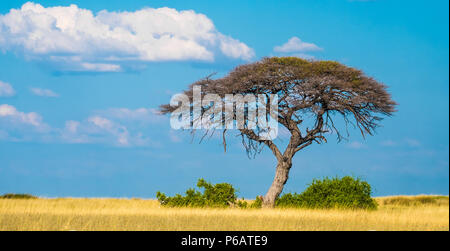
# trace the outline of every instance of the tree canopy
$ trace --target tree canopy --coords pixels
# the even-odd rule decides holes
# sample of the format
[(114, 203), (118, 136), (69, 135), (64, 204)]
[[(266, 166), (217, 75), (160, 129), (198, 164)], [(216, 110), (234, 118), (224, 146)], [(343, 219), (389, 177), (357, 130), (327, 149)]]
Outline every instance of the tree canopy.
[[(195, 88), (201, 87), (201, 96), (204, 97), (209, 94), (216, 94), (223, 100), (228, 94), (239, 95), (276, 95), (278, 104), (276, 114), (278, 123), (286, 128), (290, 133), (288, 145), (283, 151), (271, 140), (259, 138), (260, 128), (238, 128), (243, 140), (243, 144), (249, 154), (259, 152), (263, 146), (267, 146), (277, 159), (278, 163), (275, 179), (269, 191), (263, 199), (265, 206), (273, 206), (287, 180), (293, 157), (297, 152), (315, 142), (320, 143), (326, 142), (329, 135), (335, 134), (340, 141), (348, 136), (348, 127), (352, 126), (358, 129), (363, 136), (372, 135), (384, 116), (391, 116), (395, 111), (396, 104), (387, 90), (387, 86), (366, 75), (360, 70), (332, 61), (321, 61), (307, 60), (295, 57), (274, 57), (263, 59), (257, 62), (242, 65), (237, 67), (224, 77), (215, 79), (207, 77), (192, 84), (183, 92), (191, 101), (195, 100), (194, 93)], [(162, 113), (170, 113), (181, 107), (167, 104), (160, 107)], [(226, 150), (226, 127), (223, 131), (223, 143)], [(207, 112), (211, 108), (202, 106), (201, 113)], [(336, 123), (339, 118), (344, 122)], [(223, 119), (218, 123), (224, 123)]]

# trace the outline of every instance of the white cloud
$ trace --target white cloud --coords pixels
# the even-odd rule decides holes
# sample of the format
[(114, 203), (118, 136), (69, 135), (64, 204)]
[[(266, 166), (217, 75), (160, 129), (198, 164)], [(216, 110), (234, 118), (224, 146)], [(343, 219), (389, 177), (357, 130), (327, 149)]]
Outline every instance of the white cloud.
[(80, 127), (80, 122), (76, 121), (67, 121), (66, 123), (65, 130), (66, 128), (67, 132), (72, 133), (74, 134), (78, 132), (78, 128)]
[(13, 106), (6, 104), (2, 104), (4, 105), (0, 105), (0, 119), (6, 119), (13, 123), (29, 125), (33, 126), (38, 128), (44, 126), (43, 122), (42, 121), (42, 117), (38, 114), (34, 112), (26, 113), (19, 111)]
[(129, 134), (127, 128), (118, 124), (115, 123), (110, 120), (107, 119), (99, 116), (89, 117), (88, 121), (101, 130), (103, 130), (108, 133), (116, 137), (117, 139), (117, 144), (123, 146), (127, 146), (130, 144), (129, 141)]
[(218, 37), (220, 41), (220, 48), (223, 54), (231, 58), (238, 59), (240, 58), (246, 60), (250, 60), (254, 55), (253, 49), (250, 48), (245, 44), (237, 40), (230, 37), (219, 34)]
[(85, 143), (94, 143), (94, 141), (90, 135), (90, 134), (94, 132), (87, 127), (87, 123), (83, 123), (83, 124), (78, 121), (68, 120), (70, 121), (66, 121), (65, 126), (60, 132), (60, 136), (62, 141), (66, 143), (74, 143), (78, 144)]
[(35, 140), (43, 142), (48, 140), (52, 135), (52, 129), (48, 125), (43, 122), (42, 116), (37, 113), (33, 112), (28, 113), (17, 110), (16, 107), (6, 104), (2, 104), (0, 107), (0, 139), (8, 141), (30, 141)]
[[(143, 133), (153, 131), (153, 136), (158, 137), (158, 133), (154, 131), (150, 126), (166, 119), (164, 116), (158, 114), (155, 109), (147, 108), (142, 108), (134, 110), (125, 108), (120, 108), (110, 109), (103, 111), (103, 115), (99, 115), (100, 112), (80, 121), (71, 120), (67, 120), (64, 127), (60, 128), (56, 127), (51, 127), (43, 122), (42, 116), (37, 113), (33, 112), (26, 113), (18, 110), (13, 106), (6, 104), (0, 105), (0, 140), (17, 141), (52, 142), (66, 143), (89, 144), (97, 144), (110, 145), (120, 147), (131, 147), (142, 146), (159, 147), (160, 143), (151, 139)], [(177, 138), (169, 134), (166, 140), (177, 141)]]
[(98, 143), (123, 147), (132, 146), (142, 146), (149, 145), (149, 139), (143, 136), (141, 132), (131, 133), (127, 127), (117, 122), (101, 116), (90, 116), (87, 120), (80, 122), (71, 120), (66, 122), (65, 128), (61, 131), (61, 137), (64, 142), (73, 143), (90, 143), (94, 144)]
[(100, 72), (118, 72), (122, 70), (121, 66), (116, 64), (112, 64), (96, 63), (81, 63), (81, 69), (79, 69), (79, 71), (83, 71)]
[(146, 131), (150, 125), (168, 120), (167, 118), (159, 113), (156, 109), (150, 108), (140, 108), (136, 109), (122, 108), (109, 108), (111, 109), (102, 110), (94, 112), (94, 115), (85, 120), (80, 122), (76, 121), (67, 121), (62, 134), (64, 141), (72, 143), (97, 143), (110, 144), (118, 146), (156, 146), (159, 144), (151, 140), (141, 132)]
[(254, 56), (253, 50), (245, 44), (231, 37), (224, 35), (217, 31), (213, 23), (207, 16), (195, 12), (191, 10), (181, 11), (169, 8), (146, 8), (132, 12), (109, 12), (104, 10), (94, 14), (91, 10), (80, 8), (74, 4), (67, 7), (44, 7), (39, 4), (28, 2), (19, 9), (13, 9), (8, 13), (0, 16), (0, 50), (22, 52), (27, 59), (47, 61), (58, 66), (60, 70), (77, 71), (114, 72), (123, 70), (131, 64), (137, 62), (176, 61), (186, 60), (213, 61), (217, 55), (223, 55), (230, 58), (248, 60)]
[(47, 89), (35, 88), (30, 88), (30, 91), (35, 95), (45, 97), (59, 97), (59, 95), (51, 90)]
[(123, 146), (136, 146), (151, 145), (155, 143), (146, 138), (141, 131), (148, 130), (148, 126), (153, 124), (160, 123), (167, 120), (167, 117), (160, 114), (158, 110), (151, 108), (140, 108), (136, 109), (122, 108), (112, 108), (104, 110), (96, 111), (87, 121), (92, 124), (113, 136), (116, 137), (116, 144)]
[(89, 122), (102, 129), (108, 130), (112, 130), (114, 126), (114, 123), (111, 121), (105, 118), (97, 116), (93, 116), (95, 117), (90, 117), (88, 120)]
[(10, 97), (14, 96), (16, 92), (15, 91), (12, 86), (8, 83), (0, 81), (0, 97)]
[(287, 53), (300, 52), (304, 52), (319, 51), (323, 50), (323, 49), (312, 43), (303, 42), (300, 38), (296, 37), (292, 37), (284, 44), (280, 46), (276, 46), (274, 49), (275, 52)]

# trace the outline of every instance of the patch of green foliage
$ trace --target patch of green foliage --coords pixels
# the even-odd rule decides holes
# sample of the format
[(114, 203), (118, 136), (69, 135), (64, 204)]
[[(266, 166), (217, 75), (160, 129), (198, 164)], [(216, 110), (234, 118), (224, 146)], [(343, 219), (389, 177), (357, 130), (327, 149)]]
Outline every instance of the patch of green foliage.
[(5, 194), (1, 196), (0, 195), (0, 199), (37, 199), (38, 197), (28, 194)]
[[(288, 207), (301, 208), (326, 208), (367, 209), (377, 209), (377, 202), (371, 198), (371, 187), (367, 182), (347, 176), (342, 178), (332, 178), (334, 179), (325, 178), (321, 180), (313, 180), (312, 184), (301, 194), (294, 193), (294, 194), (289, 193), (285, 194), (276, 200), (276, 207), (284, 208)], [(203, 189), (203, 192), (191, 188), (186, 191), (184, 196), (179, 194), (172, 197), (168, 197), (163, 193), (157, 191), (157, 198), (161, 205), (171, 207), (217, 207), (262, 208), (262, 197), (259, 196), (252, 202), (237, 199), (236, 190), (231, 184), (223, 183), (213, 185), (207, 182), (203, 179), (198, 179), (197, 187)]]
[(250, 206), (250, 208), (261, 208), (262, 206), (262, 197), (258, 196), (255, 200)]
[(260, 196), (258, 196), (254, 201), (250, 202), (243, 199), (237, 202), (236, 206), (242, 209), (254, 209), (261, 208), (262, 206), (262, 200)]
[(165, 194), (158, 191), (157, 196), (158, 201), (164, 206), (175, 207), (225, 207), (234, 206), (245, 207), (249, 205), (245, 202), (237, 200), (236, 189), (230, 184), (226, 183), (222, 183), (213, 185), (207, 182), (203, 179), (199, 179), (197, 185), (198, 188), (203, 188), (203, 193), (192, 188), (191, 188), (186, 191), (184, 196), (177, 194), (173, 197), (167, 197)]
[(367, 182), (357, 178), (347, 176), (342, 178), (325, 178), (321, 180), (315, 179), (303, 193), (299, 194), (295, 193), (293, 194), (289, 193), (282, 196), (276, 201), (276, 207), (291, 207), (314, 208), (322, 208), (326, 209), (331, 208), (362, 209), (377, 209), (377, 202), (371, 197), (371, 187)]

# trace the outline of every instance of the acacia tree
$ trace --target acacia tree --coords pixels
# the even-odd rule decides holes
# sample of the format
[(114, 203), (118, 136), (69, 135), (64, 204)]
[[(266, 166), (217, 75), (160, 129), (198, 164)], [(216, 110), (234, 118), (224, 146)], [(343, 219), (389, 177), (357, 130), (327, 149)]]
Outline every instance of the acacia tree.
[[(192, 102), (194, 86), (201, 86), (201, 95), (218, 94), (222, 99), (227, 94), (249, 94), (278, 95), (278, 111), (277, 115), (278, 123), (289, 131), (290, 136), (283, 152), (273, 140), (262, 139), (258, 136), (260, 132), (256, 129), (244, 128), (238, 129), (244, 146), (248, 154), (261, 152), (262, 147), (268, 147), (276, 158), (277, 162), (275, 176), (272, 184), (263, 198), (263, 207), (273, 207), (284, 186), (287, 182), (294, 154), (315, 142), (319, 144), (326, 142), (329, 135), (336, 134), (339, 141), (348, 137), (348, 127), (352, 126), (358, 129), (363, 136), (373, 134), (383, 116), (391, 116), (395, 110), (396, 103), (392, 100), (386, 86), (367, 76), (361, 71), (333, 61), (316, 61), (306, 60), (294, 57), (273, 57), (263, 59), (258, 62), (242, 65), (237, 67), (224, 77), (216, 79), (206, 78), (193, 83), (184, 93)], [(160, 107), (161, 112), (165, 114), (173, 112), (179, 107), (167, 104)], [(223, 142), (226, 152), (226, 143), (227, 129), (223, 129)], [(208, 107), (202, 107), (202, 112), (206, 111)]]

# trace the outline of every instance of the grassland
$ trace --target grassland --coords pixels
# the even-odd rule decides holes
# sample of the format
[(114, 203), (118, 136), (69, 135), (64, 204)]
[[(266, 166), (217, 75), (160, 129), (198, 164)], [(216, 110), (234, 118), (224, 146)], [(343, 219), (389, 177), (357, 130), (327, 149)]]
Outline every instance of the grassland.
[(372, 230), (449, 230), (449, 198), (442, 196), (398, 196), (392, 197), (376, 198), (380, 208), (374, 211), (356, 210), (340, 210), (280, 209), (210, 209), (188, 208), (163, 208), (154, 200), (126, 199), (75, 199), (71, 198), (55, 199), (0, 199), (0, 231), (11, 230), (60, 230), (65, 231), (76, 230), (80, 231), (103, 230), (270, 230), (357, 230), (365, 231)]

